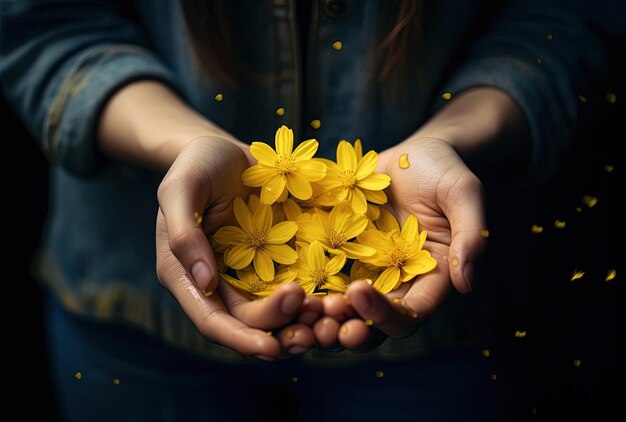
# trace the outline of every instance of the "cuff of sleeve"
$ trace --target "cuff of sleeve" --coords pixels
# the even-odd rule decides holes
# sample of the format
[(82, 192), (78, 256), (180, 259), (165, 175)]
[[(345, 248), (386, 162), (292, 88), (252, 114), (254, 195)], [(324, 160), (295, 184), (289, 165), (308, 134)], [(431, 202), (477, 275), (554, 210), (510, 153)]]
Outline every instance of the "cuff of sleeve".
[(97, 175), (104, 161), (97, 147), (96, 132), (100, 115), (108, 100), (122, 87), (137, 80), (159, 80), (176, 89), (173, 74), (146, 50), (134, 47), (127, 49), (115, 47), (89, 52), (79, 66), (70, 72), (56, 96), (45, 123), (44, 134), (46, 149), (52, 161), (58, 163), (72, 174), (83, 177), (88, 177)]
[[(498, 58), (483, 58), (469, 62), (458, 72), (454, 76), (446, 86), (445, 91), (457, 94), (467, 89), (479, 86), (491, 86), (506, 92), (516, 102), (526, 119), (528, 126), (532, 144), (530, 161), (528, 171), (528, 182), (535, 183), (540, 183), (544, 181), (556, 171), (561, 156), (569, 135), (569, 127), (565, 116), (555, 99), (556, 95), (543, 73), (533, 68), (530, 63), (506, 57)], [(445, 104), (441, 102), (436, 105), (436, 110)]]

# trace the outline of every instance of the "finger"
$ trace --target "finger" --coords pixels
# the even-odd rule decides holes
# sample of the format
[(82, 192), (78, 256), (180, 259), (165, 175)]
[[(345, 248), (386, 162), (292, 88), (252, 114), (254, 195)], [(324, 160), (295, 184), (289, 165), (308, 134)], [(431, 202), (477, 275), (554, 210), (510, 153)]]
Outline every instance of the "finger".
[(323, 313), (323, 301), (319, 297), (315, 296), (305, 296), (300, 313), (298, 316), (297, 321), (305, 324), (311, 327), (314, 325)]
[(258, 328), (265, 330), (271, 330), (285, 325), (294, 320), (301, 309), (305, 296), (303, 289), (296, 283), (286, 283), (277, 288), (269, 297), (261, 300), (250, 300), (245, 296), (227, 283), (222, 281), (219, 286), (218, 291), (230, 313), (245, 324), (251, 327)]
[(483, 192), (481, 182), (468, 170), (455, 180), (455, 183), (440, 200), (439, 204), (449, 221), (452, 235), (448, 260), (450, 264), (450, 277), (455, 288), (461, 293), (470, 292), (474, 277), (475, 261), (485, 246), (485, 228), (483, 198)]
[(342, 322), (355, 315), (354, 311), (345, 299), (344, 294), (330, 294), (322, 300), (324, 307), (324, 314), (331, 317), (335, 318), (337, 321)]
[(205, 291), (212, 291), (216, 288), (218, 281), (216, 260), (201, 223), (205, 208), (209, 204), (210, 196), (210, 191), (180, 167), (185, 167), (185, 160), (177, 160), (168, 173), (159, 187), (158, 196), (160, 210), (165, 218), (169, 247), (178, 260), (189, 274), (191, 274), (198, 287)]
[(362, 319), (350, 319), (341, 325), (338, 336), (339, 342), (346, 348), (352, 350), (357, 349), (367, 342), (370, 336), (370, 329)]
[(317, 340), (323, 347), (328, 348), (334, 345), (338, 342), (338, 335), (340, 327), (340, 323), (336, 319), (332, 317), (324, 316), (314, 324), (313, 331)]
[[(351, 284), (346, 294), (349, 302), (358, 314), (365, 320), (371, 320), (372, 324), (391, 337), (404, 337), (413, 333), (425, 319), (429, 317), (444, 300), (450, 290), (450, 282), (448, 268), (443, 259), (439, 259), (440, 265), (433, 271), (419, 277), (413, 284), (404, 298), (390, 298), (379, 293), (371, 286), (364, 282), (358, 282)], [(433, 256), (444, 256), (434, 252)]]
[(281, 330), (278, 335), (278, 338), (283, 348), (288, 351), (289, 354), (294, 355), (304, 353), (316, 344), (316, 339), (311, 327), (301, 323), (297, 323), (288, 326)]
[(281, 348), (279, 341), (262, 330), (251, 328), (229, 314), (217, 293), (209, 297), (205, 297), (197, 286), (193, 283), (182, 266), (170, 251), (167, 241), (163, 219), (161, 215), (157, 218), (157, 272), (160, 282), (175, 298), (203, 336), (209, 340), (223, 345), (243, 354), (269, 360), (278, 358)]

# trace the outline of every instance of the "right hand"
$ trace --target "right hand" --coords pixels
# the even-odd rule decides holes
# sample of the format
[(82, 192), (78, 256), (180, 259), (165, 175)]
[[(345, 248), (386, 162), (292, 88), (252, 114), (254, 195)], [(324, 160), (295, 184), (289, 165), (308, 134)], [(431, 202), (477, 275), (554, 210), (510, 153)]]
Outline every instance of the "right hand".
[[(237, 196), (242, 196), (245, 191), (240, 175), (250, 164), (243, 145), (218, 136), (203, 136), (190, 141), (180, 153), (164, 178), (158, 190), (159, 209), (156, 228), (157, 275), (161, 284), (173, 295), (204, 337), (246, 355), (271, 360), (285, 354), (284, 349), (292, 354), (302, 353), (314, 345), (316, 339), (307, 323), (321, 313), (321, 302), (305, 299), (304, 291), (295, 283), (284, 284), (265, 300), (250, 301), (226, 283), (218, 283), (217, 263), (206, 234), (212, 233), (228, 221), (232, 214), (232, 201)], [(298, 314), (310, 316), (305, 320), (292, 323)], [(203, 216), (201, 225), (194, 219), (194, 214)], [(268, 330), (283, 330), (273, 335), (268, 335)], [(204, 291), (214, 292), (209, 297), (204, 296)]]

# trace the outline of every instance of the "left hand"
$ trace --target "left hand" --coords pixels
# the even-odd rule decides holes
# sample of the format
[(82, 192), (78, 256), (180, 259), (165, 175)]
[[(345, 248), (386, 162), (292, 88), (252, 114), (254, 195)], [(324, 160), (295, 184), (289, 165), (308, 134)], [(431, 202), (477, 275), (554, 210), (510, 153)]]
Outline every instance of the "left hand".
[[(417, 217), (420, 231), (428, 231), (428, 239), (424, 246), (439, 263), (434, 270), (421, 276), (416, 280), (405, 283), (398, 289), (386, 295), (380, 294), (369, 285), (362, 281), (352, 283), (345, 294), (345, 300), (339, 295), (330, 295), (324, 299), (324, 312), (326, 316), (317, 323), (314, 328), (318, 341), (326, 347), (338, 341), (343, 347), (355, 350), (368, 350), (380, 344), (387, 337), (405, 337), (416, 331), (421, 323), (432, 314), (445, 299), (452, 285), (461, 293), (469, 293), (474, 274), (474, 262), (486, 243), (480, 232), (485, 228), (482, 195), (482, 184), (463, 162), (451, 145), (442, 140), (434, 138), (415, 138), (380, 153), (378, 171), (388, 174), (392, 181), (388, 190), (389, 204), (401, 223), (411, 214)], [(408, 154), (410, 167), (403, 169), (397, 164), (401, 154)], [(374, 324), (370, 329), (365, 323), (368, 319)]]

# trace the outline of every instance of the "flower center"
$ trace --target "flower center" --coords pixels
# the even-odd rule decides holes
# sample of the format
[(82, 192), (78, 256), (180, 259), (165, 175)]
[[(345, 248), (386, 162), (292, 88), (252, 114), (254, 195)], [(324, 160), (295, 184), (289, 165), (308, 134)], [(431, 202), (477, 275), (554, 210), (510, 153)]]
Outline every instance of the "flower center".
[(246, 240), (246, 244), (247, 243), (255, 249), (259, 249), (261, 247), (265, 244), (266, 237), (267, 237), (265, 232), (257, 231), (253, 233), (248, 235)]
[(406, 252), (396, 248), (394, 248), (388, 255), (391, 266), (394, 266), (400, 268), (402, 267), (407, 259), (407, 255)]
[(282, 154), (277, 157), (274, 164), (277, 172), (282, 175), (288, 174), (294, 171), (294, 167), (295, 161), (291, 155)]
[(340, 179), (344, 188), (352, 188), (356, 185), (357, 181), (355, 176), (352, 170), (343, 170), (340, 175)]
[(331, 231), (328, 237), (329, 242), (332, 246), (334, 249), (341, 247), (346, 241), (345, 235), (343, 230), (338, 231), (332, 230), (334, 231)]
[(326, 278), (327, 275), (324, 269), (316, 269), (312, 271), (311, 276), (316, 285), (321, 286), (324, 282)]

